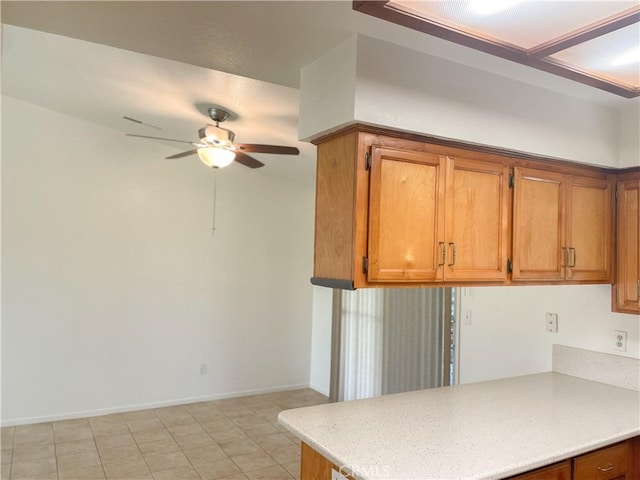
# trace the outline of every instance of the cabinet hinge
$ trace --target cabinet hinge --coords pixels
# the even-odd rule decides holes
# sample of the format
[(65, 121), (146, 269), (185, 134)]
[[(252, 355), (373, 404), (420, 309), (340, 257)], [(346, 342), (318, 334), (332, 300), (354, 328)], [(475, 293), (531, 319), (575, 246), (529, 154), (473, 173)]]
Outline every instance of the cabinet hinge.
[(366, 154), (365, 152), (365, 168), (366, 170), (370, 170), (371, 166), (371, 155), (368, 151)]
[(367, 257), (362, 257), (362, 271), (364, 274), (368, 273), (369, 262)]
[(512, 273), (513, 271), (513, 263), (511, 259), (508, 259), (507, 262), (507, 273)]
[(513, 173), (509, 175), (509, 177), (508, 184), (509, 188), (513, 188), (515, 183), (514, 173), (513, 175)]

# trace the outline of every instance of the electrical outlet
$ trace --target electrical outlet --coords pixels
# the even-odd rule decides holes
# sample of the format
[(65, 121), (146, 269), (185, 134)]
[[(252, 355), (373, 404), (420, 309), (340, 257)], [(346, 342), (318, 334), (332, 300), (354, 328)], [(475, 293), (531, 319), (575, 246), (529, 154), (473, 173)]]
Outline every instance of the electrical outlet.
[(556, 313), (546, 313), (545, 319), (546, 331), (548, 332), (557, 333), (558, 331), (558, 314)]
[(203, 375), (207, 374), (207, 369), (208, 365), (205, 363), (200, 365), (200, 375)]
[(466, 325), (471, 325), (472, 323), (472, 310), (466, 310), (464, 314), (464, 318), (463, 323)]
[(619, 351), (626, 352), (627, 342), (627, 332), (625, 331), (614, 331), (615, 338), (614, 349), (614, 350)]

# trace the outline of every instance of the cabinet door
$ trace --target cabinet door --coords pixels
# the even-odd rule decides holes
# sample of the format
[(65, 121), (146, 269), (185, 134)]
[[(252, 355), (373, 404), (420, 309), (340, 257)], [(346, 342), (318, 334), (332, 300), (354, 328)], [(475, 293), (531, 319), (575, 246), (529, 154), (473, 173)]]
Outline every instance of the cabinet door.
[(445, 280), (476, 281), (495, 281), (506, 280), (507, 276), (509, 209), (509, 168), (502, 165), (450, 157), (447, 163), (446, 186), (446, 225), (445, 230), (447, 253), (447, 259), (444, 276)]
[(571, 465), (569, 460), (557, 464), (520, 475), (514, 477), (510, 477), (509, 480), (571, 480)]
[(640, 266), (639, 244), (640, 240), (640, 182), (636, 181), (620, 183), (618, 187), (617, 206), (617, 261), (616, 284), (616, 302), (618, 310), (633, 313), (640, 312), (640, 302), (639, 298), (640, 282), (639, 276)]
[(575, 176), (568, 179), (567, 192), (567, 223), (565, 251), (567, 260), (566, 280), (611, 281), (611, 269), (612, 249), (611, 245), (612, 227), (612, 185), (611, 181)]
[(428, 154), (372, 147), (369, 206), (368, 280), (374, 282), (434, 282), (442, 279), (443, 250), (444, 194), (444, 169), (445, 157)]
[(544, 171), (515, 167), (513, 231), (513, 280), (564, 280), (564, 247), (565, 181), (563, 175)]

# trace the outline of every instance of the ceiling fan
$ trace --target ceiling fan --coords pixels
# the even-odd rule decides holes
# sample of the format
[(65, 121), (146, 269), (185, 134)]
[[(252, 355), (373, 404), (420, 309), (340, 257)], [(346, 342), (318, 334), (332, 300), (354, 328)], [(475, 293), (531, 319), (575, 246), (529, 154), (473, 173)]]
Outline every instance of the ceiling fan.
[(235, 135), (233, 131), (220, 127), (219, 124), (227, 120), (230, 114), (226, 110), (215, 107), (210, 107), (207, 112), (216, 125), (207, 124), (199, 130), (199, 141), (195, 142), (135, 134), (125, 134), (128, 136), (184, 143), (198, 147), (191, 150), (166, 157), (168, 159), (175, 159), (197, 154), (203, 163), (212, 168), (222, 168), (231, 164), (234, 160), (239, 163), (250, 168), (259, 168), (265, 165), (245, 152), (293, 155), (299, 155), (299, 149), (294, 147), (258, 144), (252, 144), (234, 143)]

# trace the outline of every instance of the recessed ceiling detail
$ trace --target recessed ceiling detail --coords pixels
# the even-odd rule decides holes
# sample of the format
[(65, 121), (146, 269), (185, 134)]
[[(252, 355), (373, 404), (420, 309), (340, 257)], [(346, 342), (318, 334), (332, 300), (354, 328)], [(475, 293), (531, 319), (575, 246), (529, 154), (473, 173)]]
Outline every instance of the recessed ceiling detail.
[(640, 6), (637, 1), (557, 1), (489, 0), (422, 1), (408, 0), (354, 0), (353, 5), (354, 10), (394, 23), (579, 82), (628, 98), (640, 97)]

